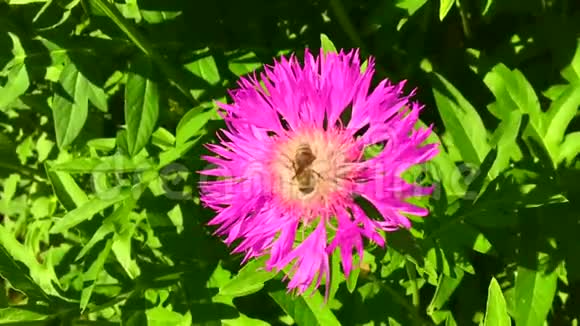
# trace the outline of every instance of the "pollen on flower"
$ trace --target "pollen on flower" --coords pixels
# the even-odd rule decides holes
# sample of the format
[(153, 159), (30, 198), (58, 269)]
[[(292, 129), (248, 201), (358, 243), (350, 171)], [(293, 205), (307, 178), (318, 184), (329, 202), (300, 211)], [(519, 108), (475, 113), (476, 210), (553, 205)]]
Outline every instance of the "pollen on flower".
[(349, 196), (353, 187), (353, 181), (357, 172), (355, 163), (361, 158), (360, 147), (352, 137), (345, 135), (337, 130), (328, 130), (313, 128), (309, 128), (298, 131), (280, 139), (276, 143), (272, 161), (269, 166), (273, 177), (272, 191), (281, 204), (301, 214), (302, 220), (306, 222), (315, 217), (318, 212), (329, 210), (332, 204)]

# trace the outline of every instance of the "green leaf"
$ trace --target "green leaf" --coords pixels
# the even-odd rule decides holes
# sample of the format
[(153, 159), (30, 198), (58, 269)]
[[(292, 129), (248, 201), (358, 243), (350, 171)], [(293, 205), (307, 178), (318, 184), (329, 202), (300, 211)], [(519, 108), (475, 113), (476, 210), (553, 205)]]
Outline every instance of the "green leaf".
[(328, 36), (324, 34), (321, 34), (320, 37), (321, 43), (321, 47), (325, 53), (332, 52), (337, 52), (337, 50), (335, 46), (332, 41), (328, 38)]
[(567, 134), (563, 142), (560, 147), (560, 151), (558, 161), (560, 162), (564, 160), (569, 162), (580, 153), (580, 132), (577, 131)]
[(490, 176), (493, 178), (497, 177), (500, 173), (509, 167), (510, 159), (517, 160), (521, 158), (521, 152), (517, 142), (517, 138), (520, 130), (522, 119), (522, 114), (518, 111), (513, 111), (505, 117), (500, 123), (500, 124), (493, 134), (490, 141), (492, 146), (497, 146), (498, 153), (495, 161), (490, 171)]
[(185, 67), (188, 70), (194, 75), (198, 77), (208, 83), (205, 85), (201, 85), (190, 91), (192, 95), (195, 99), (199, 99), (204, 93), (205, 95), (206, 90), (212, 86), (218, 85), (221, 79), (218, 68), (214, 59), (210, 54), (206, 53), (200, 58), (192, 62), (186, 64)]
[(512, 326), (511, 321), (507, 311), (506, 302), (502, 292), (501, 288), (496, 279), (492, 277), (488, 290), (488, 295), (486, 307), (484, 326)]
[(551, 104), (546, 116), (546, 131), (544, 139), (551, 152), (558, 152), (558, 147), (563, 140), (568, 126), (577, 113), (580, 105), (580, 84), (576, 85), (571, 85)]
[(443, 20), (447, 15), (450, 10), (454, 4), (455, 2), (455, 0), (440, 0), (439, 17), (440, 21), (444, 21)]
[(24, 64), (25, 63), (18, 63), (10, 69), (10, 71), (7, 77), (7, 83), (2, 87), (0, 87), (0, 111), (6, 107), (11, 103), (16, 100), (19, 96), (25, 93), (28, 88), (30, 83), (29, 80), (28, 73)]
[[(125, 117), (127, 130), (126, 135), (128, 151), (131, 156), (137, 155), (147, 143), (153, 131), (159, 115), (159, 93), (157, 84), (151, 80), (148, 76), (143, 76), (133, 71), (128, 73), (127, 82), (125, 88)], [(147, 74), (151, 73), (152, 68), (148, 62), (144, 60), (139, 60), (134, 63), (135, 67)]]
[(451, 135), (453, 142), (458, 149), (464, 161), (474, 164), (478, 166), (482, 163), (487, 153), (490, 149), (487, 139), (487, 131), (477, 111), (461, 94), (457, 89), (442, 76), (436, 73), (432, 73), (434, 85), (433, 92), (436, 103), (447, 132)]
[(276, 276), (276, 272), (267, 271), (264, 269), (265, 259), (258, 259), (250, 262), (243, 267), (234, 278), (222, 287), (219, 289), (219, 295), (236, 297), (248, 295), (256, 292), (263, 288), (265, 282)]
[(99, 275), (103, 269), (105, 262), (110, 252), (112, 244), (112, 239), (107, 240), (103, 250), (100, 251), (97, 257), (93, 262), (87, 271), (82, 276), (84, 287), (81, 293), (80, 305), (81, 311), (84, 311), (89, 303), (90, 298), (95, 287), (97, 279)]
[(169, 309), (161, 307), (154, 308), (146, 310), (147, 322), (147, 326), (188, 326), (192, 325), (192, 317), (190, 312), (188, 312), (184, 315), (182, 315)]
[(248, 52), (234, 59), (228, 61), (228, 66), (229, 70), (238, 76), (241, 76), (254, 71), (262, 66), (262, 62), (259, 59), (254, 52)]
[(156, 169), (156, 165), (151, 160), (140, 158), (131, 158), (121, 155), (114, 155), (112, 156), (108, 156), (96, 158), (78, 158), (52, 165), (51, 168), (54, 171), (64, 171), (72, 173), (93, 173), (97, 172), (112, 173), (117, 173), (138, 172)]
[(580, 84), (580, 39), (578, 39), (576, 49), (572, 59), (569, 65), (564, 68), (561, 72), (562, 77), (572, 84), (576, 84), (576, 85)]
[(546, 275), (541, 271), (532, 270), (519, 266), (517, 270), (517, 274), (515, 282), (515, 307), (516, 325), (535, 326), (533, 325), (543, 326), (549, 311), (551, 307), (556, 291), (558, 277), (556, 271)]
[[(19, 242), (11, 231), (7, 230), (4, 226), (0, 225), (0, 245), (4, 248), (0, 255), (9, 257), (6, 259), (1, 259), (0, 268), (2, 268), (2, 273), (6, 273), (5, 277), (11, 277), (20, 286), (22, 286), (25, 293), (31, 292), (31, 295), (48, 302), (46, 294), (60, 296), (55, 287), (59, 282), (52, 265), (39, 263), (34, 252)], [(14, 261), (22, 262), (28, 269), (28, 273), (24, 272)], [(18, 269), (22, 272), (20, 276), (14, 274)], [(38, 291), (40, 287), (43, 291)], [(30, 279), (34, 280), (31, 283)]]
[(51, 229), (49, 233), (62, 233), (86, 220), (90, 220), (93, 216), (106, 208), (126, 199), (133, 194), (130, 188), (118, 186), (96, 196), (81, 206), (71, 211), (57, 221)]
[(484, 16), (488, 13), (491, 8), (494, 1), (495, 0), (486, 0), (486, 3), (482, 13), (482, 16)]
[(61, 73), (60, 80), (62, 87), (66, 94), (62, 95), (58, 92), (55, 94), (52, 107), (57, 141), (59, 148), (65, 148), (73, 142), (79, 134), (85, 124), (88, 114), (88, 93), (89, 83), (86, 79), (77, 69), (73, 63), (68, 63)]
[(161, 70), (168, 78), (173, 86), (174, 86), (193, 103), (197, 102), (189, 95), (189, 91), (183, 86), (188, 83), (184, 82), (184, 78), (177, 69), (169, 64), (155, 49), (152, 45), (131, 23), (127, 21), (113, 4), (106, 0), (88, 0), (90, 9), (108, 17), (146, 56), (150, 58), (159, 66)]
[(268, 293), (284, 311), (293, 318), (297, 325), (323, 325), (325, 326), (340, 325), (340, 323), (325, 302), (323, 297), (320, 293), (316, 292), (311, 296), (293, 296), (289, 294), (284, 290), (273, 292)]
[(122, 224), (128, 223), (128, 218), (129, 214), (135, 206), (135, 201), (132, 197), (128, 197), (123, 204), (118, 207), (112, 214), (105, 218), (102, 224), (93, 235), (89, 241), (83, 246), (81, 250), (76, 257), (75, 260), (78, 260), (85, 256), (86, 253), (96, 244), (105, 238), (109, 234), (115, 231), (115, 226), (118, 224), (124, 225)]
[(189, 110), (183, 117), (182, 117), (177, 126), (176, 131), (176, 143), (178, 146), (184, 143), (192, 138), (201, 134), (202, 130), (205, 125), (212, 117), (216, 115), (214, 110), (203, 112), (201, 106)]
[(427, 0), (402, 0), (396, 2), (396, 7), (399, 8), (406, 10), (408, 15), (411, 16), (424, 5), (427, 3)]
[(137, 227), (137, 223), (129, 221), (129, 214), (134, 206), (134, 201), (130, 204), (125, 204), (125, 210), (114, 220), (117, 226), (117, 231), (114, 236), (113, 241), (113, 251), (117, 260), (131, 279), (136, 279), (140, 274), (140, 269), (135, 260), (131, 258), (131, 249), (132, 247), (131, 242)]
[(20, 325), (24, 326), (29, 325), (46, 325), (49, 323), (37, 323), (31, 324), (35, 321), (43, 320), (47, 319), (49, 316), (45, 314), (36, 312), (31, 309), (26, 309), (26, 306), (22, 307), (15, 306), (17, 307), (8, 307), (0, 309), (0, 325)]
[[(47, 302), (50, 301), (48, 296), (38, 284), (33, 280), (25, 269), (21, 268), (18, 264), (4, 248), (3, 246), (0, 246), (0, 274), (2, 278), (9, 281), (12, 286), (25, 294), (30, 298)], [(0, 233), (5, 232), (4, 228), (0, 226)], [(2, 316), (1, 312), (0, 316)]]
[(441, 309), (449, 299), (461, 282), (465, 273), (459, 269), (455, 269), (456, 273), (455, 277), (448, 276), (443, 274), (440, 275), (438, 282), (437, 287), (430, 303), (427, 309), (427, 313), (430, 315), (437, 311)]
[(46, 163), (46, 169), (49, 180), (58, 199), (65, 209), (69, 211), (83, 204), (89, 200), (86, 194), (78, 185), (69, 173), (56, 171), (52, 170), (51, 164)]

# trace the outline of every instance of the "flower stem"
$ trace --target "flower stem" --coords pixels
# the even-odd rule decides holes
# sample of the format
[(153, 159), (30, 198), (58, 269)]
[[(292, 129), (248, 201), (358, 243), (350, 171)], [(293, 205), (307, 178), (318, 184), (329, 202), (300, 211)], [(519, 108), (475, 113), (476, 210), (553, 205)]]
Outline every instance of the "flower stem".
[(407, 301), (408, 300), (397, 291), (383, 281), (377, 278), (373, 275), (369, 275), (368, 279), (377, 284), (383, 289), (390, 294), (392, 299), (399, 304), (409, 312), (411, 318), (412, 318), (416, 325), (433, 325), (433, 323), (426, 320), (419, 314), (417, 309)]
[(417, 283), (416, 272), (412, 263), (408, 260), (406, 260), (405, 265), (407, 275), (411, 283), (412, 297), (412, 301), (413, 305), (417, 308), (419, 308), (420, 304), (420, 299), (418, 287)]
[(342, 0), (330, 0), (330, 6), (334, 13), (340, 26), (341, 26), (344, 31), (354, 44), (357, 47), (364, 51), (364, 46), (361, 39), (347, 14), (345, 9), (341, 1)]

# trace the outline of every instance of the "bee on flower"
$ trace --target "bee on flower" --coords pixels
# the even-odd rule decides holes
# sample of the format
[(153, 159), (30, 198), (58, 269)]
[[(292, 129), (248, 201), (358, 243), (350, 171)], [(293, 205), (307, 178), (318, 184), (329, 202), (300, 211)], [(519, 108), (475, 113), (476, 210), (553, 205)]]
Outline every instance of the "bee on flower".
[[(266, 270), (286, 270), (289, 279), (288, 288), (301, 294), (311, 287), (318, 288), (322, 281), (330, 282), (329, 256), (339, 249), (344, 274), (348, 276), (354, 268), (352, 255), (357, 254), (362, 258), (365, 238), (381, 246), (385, 245), (384, 232), (412, 226), (405, 214), (426, 216), (429, 211), (406, 202), (408, 197), (430, 195), (433, 187), (423, 187), (403, 180), (402, 175), (409, 167), (431, 160), (438, 153), (437, 144), (423, 144), (432, 130), (415, 128), (422, 106), (403, 93), (404, 82), (393, 84), (386, 80), (371, 88), (375, 62), (370, 57), (366, 70), (362, 71), (358, 51), (312, 54), (306, 49), (303, 64), (295, 56), (283, 57), (272, 66), (264, 66), (264, 72), (240, 78), (237, 89), (231, 91), (232, 104), (219, 103), (227, 127), (219, 133), (219, 142), (207, 146), (216, 155), (203, 157), (214, 166), (199, 172), (213, 179), (200, 182), (202, 203), (217, 213), (208, 224), (217, 226), (216, 234), (225, 237), (225, 244), (236, 244), (233, 253), (244, 253), (245, 260), (267, 255)], [(362, 198), (374, 206), (383, 218), (372, 218), (357, 204), (356, 198)], [(365, 158), (364, 149), (378, 143), (383, 149), (376, 155)]]

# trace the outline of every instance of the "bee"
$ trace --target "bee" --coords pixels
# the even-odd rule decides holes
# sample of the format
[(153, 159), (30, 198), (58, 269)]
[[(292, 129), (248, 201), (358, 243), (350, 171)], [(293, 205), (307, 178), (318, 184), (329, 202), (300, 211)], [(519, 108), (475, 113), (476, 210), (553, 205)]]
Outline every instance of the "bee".
[(297, 180), (299, 192), (300, 191), (305, 194), (313, 193), (316, 185), (316, 176), (321, 177), (318, 173), (312, 169), (312, 163), (316, 160), (316, 156), (313, 153), (310, 145), (303, 143), (298, 146), (294, 159), (295, 160), (291, 160), (293, 169), (295, 173), (291, 180)]

